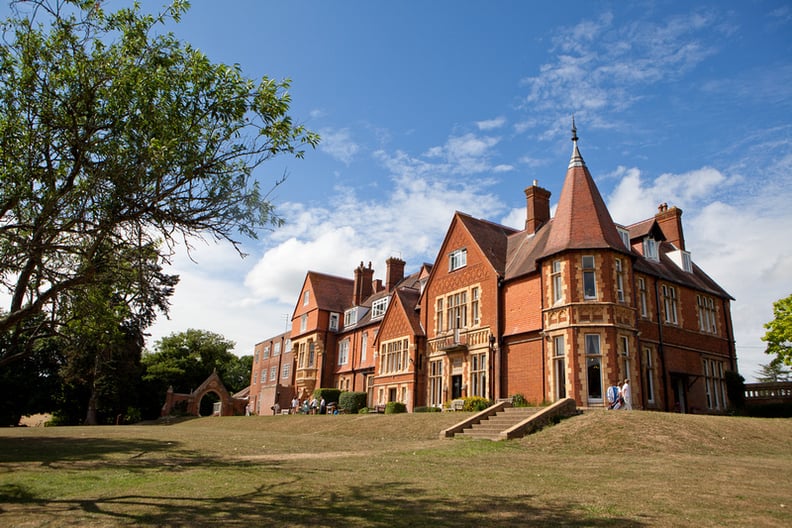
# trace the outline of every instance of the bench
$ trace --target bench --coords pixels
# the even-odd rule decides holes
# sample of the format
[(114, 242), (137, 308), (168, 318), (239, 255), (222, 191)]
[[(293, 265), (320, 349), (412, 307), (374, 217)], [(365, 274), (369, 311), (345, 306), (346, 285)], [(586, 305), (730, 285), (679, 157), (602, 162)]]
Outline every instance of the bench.
[(462, 399), (453, 399), (451, 403), (451, 410), (456, 411), (462, 411), (464, 407), (464, 400)]

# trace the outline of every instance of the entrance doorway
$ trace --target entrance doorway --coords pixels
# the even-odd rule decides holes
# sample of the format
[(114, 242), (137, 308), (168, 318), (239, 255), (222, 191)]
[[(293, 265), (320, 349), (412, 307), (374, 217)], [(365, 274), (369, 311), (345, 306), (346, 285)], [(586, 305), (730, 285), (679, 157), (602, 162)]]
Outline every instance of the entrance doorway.
[(673, 411), (683, 413), (687, 412), (686, 390), (687, 382), (687, 376), (671, 375), (671, 384), (673, 388), (674, 396), (675, 401)]
[(452, 399), (457, 399), (462, 397), (462, 375), (452, 375)]

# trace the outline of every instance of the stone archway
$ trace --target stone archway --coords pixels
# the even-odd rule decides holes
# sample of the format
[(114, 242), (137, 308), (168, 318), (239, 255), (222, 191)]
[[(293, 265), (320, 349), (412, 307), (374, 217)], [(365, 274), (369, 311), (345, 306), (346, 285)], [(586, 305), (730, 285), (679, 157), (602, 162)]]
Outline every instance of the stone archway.
[(172, 386), (167, 391), (166, 400), (161, 412), (161, 416), (168, 416), (180, 402), (185, 402), (186, 406), (186, 414), (194, 416), (201, 416), (200, 408), (201, 402), (206, 394), (213, 393), (219, 397), (219, 411), (210, 415), (229, 416), (244, 414), (244, 410), (247, 404), (247, 398), (235, 398), (228, 392), (215, 370), (199, 387), (189, 394), (174, 393)]

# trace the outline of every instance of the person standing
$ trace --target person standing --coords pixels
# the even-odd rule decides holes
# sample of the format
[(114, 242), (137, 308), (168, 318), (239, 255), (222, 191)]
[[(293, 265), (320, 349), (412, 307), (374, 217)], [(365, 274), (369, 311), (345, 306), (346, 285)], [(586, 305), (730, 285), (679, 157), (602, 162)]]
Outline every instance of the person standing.
[(621, 408), (620, 397), (621, 390), (618, 385), (618, 380), (610, 386), (607, 390), (606, 395), (608, 403), (608, 410), (617, 410)]
[(623, 409), (628, 410), (632, 410), (631, 393), (631, 388), (629, 384), (630, 379), (625, 379), (621, 389), (621, 397), (624, 401), (623, 405)]

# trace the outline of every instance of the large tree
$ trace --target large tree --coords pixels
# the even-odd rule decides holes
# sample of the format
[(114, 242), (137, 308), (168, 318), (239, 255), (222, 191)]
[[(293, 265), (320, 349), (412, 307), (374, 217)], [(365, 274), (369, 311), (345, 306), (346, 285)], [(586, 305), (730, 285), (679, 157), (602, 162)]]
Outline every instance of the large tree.
[(766, 354), (775, 355), (778, 360), (788, 365), (792, 365), (792, 294), (773, 303), (773, 309), (774, 319), (764, 325), (768, 332), (761, 338), (767, 342)]
[[(175, 0), (158, 15), (141, 14), (139, 6), (107, 13), (99, 0), (32, 0), (14, 3), (15, 15), (1, 24), (0, 63), (0, 286), (10, 302), (0, 317), (0, 335), (10, 336), (10, 346), (0, 352), (0, 367), (31, 352), (36, 338), (54, 334), (63, 323), (58, 305), (71, 294), (93, 284), (107, 284), (116, 272), (117, 254), (135, 261), (138, 252), (156, 250), (159, 259), (167, 261), (177, 243), (189, 244), (196, 236), (228, 241), (241, 253), (239, 237), (255, 237), (260, 230), (281, 223), (254, 175), (255, 168), (279, 153), (302, 157), (305, 148), (317, 145), (318, 137), (290, 119), (289, 80), (277, 81), (265, 77), (257, 82), (245, 77), (237, 66), (213, 63), (202, 53), (163, 30), (164, 23), (178, 20), (190, 5), (185, 0)], [(20, 332), (21, 327), (41, 314), (36, 332)]]
[[(215, 369), (228, 390), (233, 393), (248, 385), (251, 371), (247, 370), (247, 380), (241, 388), (237, 385), (240, 381), (238, 373), (239, 362), (246, 362), (232, 353), (235, 343), (216, 333), (204, 330), (190, 329), (185, 331), (171, 334), (157, 341), (153, 352), (144, 353), (141, 361), (144, 368), (143, 379), (147, 386), (148, 397), (155, 398), (157, 409), (162, 405), (168, 387), (173, 387), (175, 392), (189, 393), (198, 388)], [(150, 402), (144, 414), (151, 415)]]

